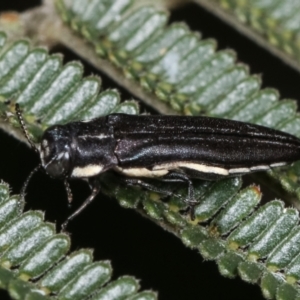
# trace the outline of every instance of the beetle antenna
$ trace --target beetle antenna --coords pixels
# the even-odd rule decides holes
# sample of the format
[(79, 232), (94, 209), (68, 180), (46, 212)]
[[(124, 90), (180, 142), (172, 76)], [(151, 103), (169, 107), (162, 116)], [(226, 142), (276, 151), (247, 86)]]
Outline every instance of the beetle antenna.
[(28, 184), (34, 174), (42, 168), (42, 165), (40, 164), (32, 170), (28, 176), (22, 187), (20, 194), (21, 198), (25, 198), (25, 194), (27, 189)]
[(73, 200), (73, 195), (71, 190), (70, 185), (67, 179), (65, 179), (64, 182), (65, 187), (67, 194), (69, 204), (71, 204)]
[(28, 131), (23, 118), (22, 113), (22, 112), (18, 103), (16, 103), (15, 106), (16, 114), (21, 127), (24, 134), (31, 147), (35, 152), (39, 153), (39, 151), (37, 147), (31, 139), (30, 139)]

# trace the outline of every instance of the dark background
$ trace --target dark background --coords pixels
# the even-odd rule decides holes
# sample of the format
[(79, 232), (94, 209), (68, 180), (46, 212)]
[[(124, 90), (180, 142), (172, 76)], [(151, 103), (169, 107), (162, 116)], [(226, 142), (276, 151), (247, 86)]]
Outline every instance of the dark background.
[[(96, 260), (111, 260), (114, 271), (113, 278), (128, 274), (140, 279), (142, 289), (151, 289), (159, 291), (159, 299), (165, 300), (188, 299), (250, 299), (264, 299), (258, 286), (246, 283), (239, 279), (227, 279), (219, 275), (216, 263), (203, 261), (198, 253), (187, 248), (176, 238), (131, 210), (121, 208), (115, 200), (106, 198), (101, 193), (94, 202), (82, 214), (69, 224), (68, 229), (72, 238), (72, 251), (81, 248), (93, 248)], [(282, 97), (297, 99), (300, 92), (300, 77), (298, 73), (267, 52), (203, 9), (196, 5), (192, 4), (172, 12), (171, 21), (184, 21), (188, 23), (191, 29), (201, 31), (204, 38), (213, 37), (218, 41), (219, 49), (231, 48), (237, 51), (239, 61), (249, 64), (252, 73), (261, 74), (264, 87), (270, 86), (279, 89)], [(60, 225), (70, 213), (63, 185), (61, 182), (53, 180), (41, 173), (32, 179), (28, 192), (26, 209), (37, 209), (45, 211), (45, 219)], [(34, 152), (18, 141), (0, 131), (0, 178), (7, 182), (11, 185), (13, 193), (18, 193), (29, 172), (38, 164), (38, 158)], [(39, 1), (30, 0), (24, 1), (9, 0), (0, 2), (0, 11), (11, 10), (22, 11), (39, 4)], [(77, 207), (88, 194), (88, 188), (84, 182), (77, 181), (72, 184), (74, 196), (74, 207)], [(98, 74), (102, 76), (104, 89), (117, 87), (115, 83), (84, 62), (85, 66), (85, 75)], [(69, 50), (58, 46), (54, 51), (64, 52), (65, 62), (79, 58)], [(122, 94), (122, 99), (130, 99), (131, 95), (119, 87)], [(9, 299), (5, 291), (0, 291), (0, 299)]]

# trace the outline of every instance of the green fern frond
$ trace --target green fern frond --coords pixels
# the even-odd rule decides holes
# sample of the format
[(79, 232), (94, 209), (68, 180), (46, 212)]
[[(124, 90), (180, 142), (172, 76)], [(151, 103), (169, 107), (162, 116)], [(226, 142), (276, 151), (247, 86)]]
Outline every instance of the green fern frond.
[(299, 2), (290, 0), (270, 1), (263, 1), (259, 0), (251, 1), (239, 1), (217, 0), (216, 2), (224, 9), (235, 15), (239, 20), (248, 25), (255, 31), (262, 35), (264, 37), (274, 46), (282, 50), (289, 55), (294, 58), (296, 65), (299, 61), (300, 55), (300, 33), (299, 29), (300, 15), (300, 6)]
[(117, 299), (131, 297), (135, 299), (156, 299), (156, 294), (151, 291), (138, 292), (140, 283), (132, 277), (126, 276), (121, 277), (111, 282), (112, 268), (109, 261), (93, 262), (93, 256), (91, 250), (84, 249), (68, 254), (70, 246), (70, 237), (66, 234), (55, 234), (55, 225), (44, 222), (44, 214), (39, 211), (33, 211), (23, 212), (24, 200), (16, 196), (10, 196), (9, 185), (0, 182), (0, 214), (1, 218), (0, 229), (0, 288), (7, 290), (13, 299), (65, 299), (80, 300), (92, 295), (92, 299)]
[[(5, 43), (6, 35), (0, 32), (0, 39), (3, 43), (0, 52), (0, 93), (0, 111), (3, 117), (9, 117), (11, 113), (14, 109), (9, 100), (13, 103), (19, 103), (24, 111), (24, 117), (28, 122), (30, 131), (38, 140), (44, 129), (53, 124), (64, 123), (74, 120), (90, 119), (114, 112), (122, 112), (134, 114), (138, 113), (138, 105), (133, 101), (124, 102), (120, 104), (120, 96), (116, 90), (109, 90), (99, 93), (101, 86), (101, 79), (96, 76), (90, 76), (82, 79), (83, 66), (78, 62), (72, 62), (63, 66), (61, 56), (56, 54), (50, 56), (44, 49), (36, 48), (31, 48), (29, 42), (25, 40), (19, 40), (11, 43), (9, 42)], [(14, 119), (10, 119), (12, 123), (16, 123)]]
[[(192, 221), (183, 212), (187, 208), (183, 202), (173, 198), (166, 203), (160, 201), (156, 194), (150, 193), (143, 194), (132, 191), (127, 187), (114, 185), (112, 189), (111, 182), (117, 183), (118, 179), (105, 174), (103, 181), (106, 193), (108, 189), (119, 191), (115, 195), (120, 204), (127, 208), (137, 208), (161, 226), (177, 235), (189, 247), (199, 249), (202, 256), (207, 259), (216, 261), (221, 274), (227, 277), (234, 277), (238, 275), (247, 282), (259, 284), (265, 297), (273, 299), (292, 299), (287, 296), (292, 290), (295, 295), (300, 292), (296, 283), (299, 279), (300, 248), (299, 219), (298, 211), (294, 209), (285, 209), (283, 202), (275, 200), (257, 208), (261, 198), (261, 192), (257, 186), (250, 186), (241, 190), (241, 182), (239, 178), (228, 179), (213, 183), (201, 182), (195, 182), (195, 191), (200, 203), (196, 208), (196, 220)], [(183, 199), (186, 195), (186, 188), (181, 191)], [(207, 225), (200, 224), (208, 221)]]

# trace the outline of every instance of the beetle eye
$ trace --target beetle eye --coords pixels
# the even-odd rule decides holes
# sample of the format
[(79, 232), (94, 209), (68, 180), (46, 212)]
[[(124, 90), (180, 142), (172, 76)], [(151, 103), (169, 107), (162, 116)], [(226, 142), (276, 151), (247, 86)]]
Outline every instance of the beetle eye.
[(70, 163), (69, 162), (69, 153), (67, 152), (60, 154), (48, 163), (45, 167), (46, 171), (51, 177), (56, 178), (60, 178), (64, 177), (68, 174), (69, 170)]

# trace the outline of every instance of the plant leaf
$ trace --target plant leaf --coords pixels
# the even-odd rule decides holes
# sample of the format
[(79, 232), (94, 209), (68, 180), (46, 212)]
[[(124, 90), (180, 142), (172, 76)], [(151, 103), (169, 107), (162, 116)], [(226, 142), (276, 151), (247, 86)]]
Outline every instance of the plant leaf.
[(250, 1), (237, 1), (217, 0), (216, 2), (224, 9), (235, 15), (239, 21), (245, 23), (264, 38), (265, 38), (274, 46), (280, 49), (295, 60), (295, 63), (298, 63), (300, 56), (299, 40), (300, 36), (299, 28), (300, 14), (300, 4), (296, 1), (262, 1), (258, 0)]
[(0, 208), (2, 220), (7, 220), (0, 224), (0, 288), (7, 289), (12, 299), (54, 299), (53, 294), (60, 299), (83, 299), (93, 294), (95, 299), (115, 299), (117, 291), (118, 297), (127, 297), (131, 296), (135, 299), (157, 299), (154, 292), (147, 291), (138, 293), (139, 287), (138, 281), (134, 277), (127, 276), (111, 281), (112, 269), (109, 261), (94, 262), (91, 250), (84, 249), (68, 254), (70, 246), (70, 240), (68, 235), (63, 233), (55, 234), (55, 225), (43, 221), (44, 215), (39, 211), (30, 211), (23, 213), (24, 200), (17, 196), (10, 196), (9, 187), (6, 183), (0, 182)]
[[(112, 174), (104, 174), (102, 180), (104, 192), (110, 194), (115, 191), (115, 195), (120, 204), (127, 208), (143, 209), (146, 215), (181, 238), (184, 244), (190, 247), (199, 249), (201, 254), (205, 259), (216, 260), (221, 274), (227, 277), (234, 277), (238, 275), (245, 281), (259, 284), (265, 297), (280, 299), (291, 299), (286, 295), (300, 293), (296, 284), (300, 277), (299, 258), (300, 247), (299, 240), (299, 215), (297, 210), (289, 208), (285, 210), (283, 202), (275, 200), (257, 208), (262, 196), (258, 186), (250, 186), (240, 190), (241, 182), (239, 178), (228, 179), (213, 183), (195, 181), (195, 191), (200, 200), (200, 204), (196, 206), (196, 221), (191, 221), (188, 216), (182, 213), (186, 207), (183, 201), (176, 201), (174, 197), (168, 202), (160, 202), (157, 194), (150, 192), (142, 194), (124, 186), (118, 177)], [(181, 191), (183, 200), (187, 189)], [(277, 276), (280, 270), (280, 277)]]
[[(61, 60), (61, 55), (49, 55), (45, 50), (38, 48), (31, 49), (28, 41), (20, 40), (19, 41), (3, 43), (2, 53), (0, 51), (0, 79), (0, 112), (4, 117), (9, 116), (14, 110), (13, 105), (5, 104), (8, 99), (14, 103), (18, 102), (21, 106), (26, 120), (29, 125), (29, 130), (38, 140), (44, 129), (53, 124), (64, 123), (74, 120), (90, 119), (113, 112), (123, 112), (136, 114), (138, 111), (138, 105), (133, 101), (128, 101), (120, 104), (120, 96), (116, 90), (109, 90), (99, 94), (101, 86), (101, 81), (99, 77), (93, 76), (82, 79), (83, 66), (78, 62), (72, 62), (63, 66)], [(0, 37), (4, 40), (6, 39), (5, 33), (0, 33)], [(15, 119), (11, 119), (11, 123), (15, 123)]]

